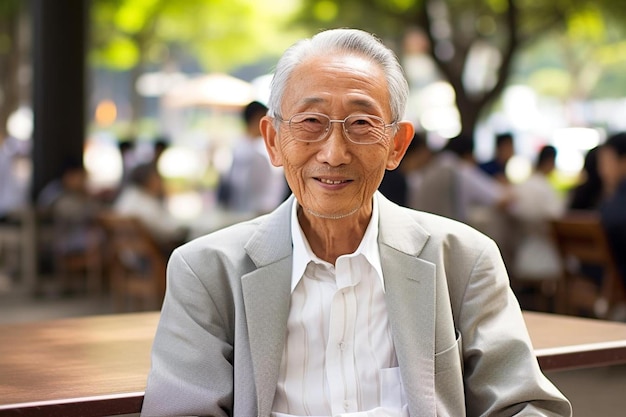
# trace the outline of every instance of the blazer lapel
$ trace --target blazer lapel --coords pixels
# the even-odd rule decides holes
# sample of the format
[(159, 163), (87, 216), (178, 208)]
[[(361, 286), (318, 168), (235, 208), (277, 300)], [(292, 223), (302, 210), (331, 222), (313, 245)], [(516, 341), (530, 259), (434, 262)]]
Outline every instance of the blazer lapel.
[[(377, 193), (380, 211), (379, 245), (385, 284), (388, 313), (404, 386), (411, 416), (435, 416), (436, 410), (434, 376), (435, 327), (435, 265), (417, 257), (430, 236), (413, 219)], [(292, 249), (290, 223), (292, 197), (273, 213), (266, 217), (246, 246), (246, 250), (258, 269), (242, 277), (242, 287), (257, 396), (258, 415), (269, 415), (273, 403), (286, 334), (289, 306), (292, 263)]]
[(258, 415), (263, 416), (270, 414), (275, 393), (286, 334), (289, 310), (292, 257), (290, 225), (291, 203), (294, 199), (291, 198), (273, 213), (265, 217), (257, 231), (246, 245), (246, 250), (253, 261), (258, 268), (242, 277), (242, 286), (255, 384), (257, 392), (257, 401)]
[(379, 198), (380, 216), (379, 245), (384, 277), (388, 313), (398, 360), (411, 416), (435, 416), (436, 412), (434, 352), (435, 354), (435, 265), (418, 257), (429, 236), (413, 219), (384, 198)]

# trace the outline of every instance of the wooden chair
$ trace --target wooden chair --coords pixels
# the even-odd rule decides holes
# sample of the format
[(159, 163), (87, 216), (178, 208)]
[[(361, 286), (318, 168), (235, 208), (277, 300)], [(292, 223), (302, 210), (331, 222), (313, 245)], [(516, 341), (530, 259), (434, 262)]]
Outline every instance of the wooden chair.
[(92, 295), (101, 295), (103, 290), (104, 266), (104, 260), (102, 254), (103, 231), (99, 223), (93, 219), (81, 219), (76, 221), (63, 217), (55, 217), (50, 209), (36, 208), (33, 215), (33, 231), (32, 244), (37, 256), (32, 261), (36, 270), (36, 281), (33, 289), (37, 293), (44, 294), (51, 291), (69, 295), (77, 293), (88, 293)]
[[(590, 312), (598, 318), (609, 318), (614, 307), (625, 300), (625, 293), (622, 279), (613, 256), (603, 227), (598, 216), (594, 213), (572, 212), (559, 219), (552, 222), (552, 230), (555, 241), (563, 262), (563, 284), (559, 297), (559, 312), (566, 314), (576, 314), (582, 311)], [(585, 271), (591, 267), (599, 272), (599, 287)]]
[(110, 212), (99, 215), (99, 221), (106, 233), (107, 238), (106, 247), (106, 256), (108, 260), (108, 273), (115, 309), (121, 311), (159, 309), (165, 293), (166, 256), (139, 219)]
[(100, 294), (102, 290), (103, 262), (102, 255), (102, 243), (99, 229), (96, 225), (92, 225), (86, 232), (86, 240), (84, 248), (79, 251), (67, 253), (59, 253), (55, 255), (55, 271), (62, 283), (64, 288), (69, 289), (78, 283), (81, 287), (86, 286), (87, 291), (93, 294)]

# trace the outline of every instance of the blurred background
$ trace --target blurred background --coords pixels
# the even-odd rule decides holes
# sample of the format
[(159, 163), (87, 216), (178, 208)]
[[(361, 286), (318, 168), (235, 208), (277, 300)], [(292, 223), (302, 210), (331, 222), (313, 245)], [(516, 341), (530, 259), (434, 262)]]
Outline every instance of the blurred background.
[[(154, 162), (163, 182), (162, 200), (168, 211), (194, 237), (240, 218), (219, 210), (217, 196), (218, 184), (231, 165), (234, 143), (243, 135), (244, 123), (240, 114), (246, 103), (267, 101), (273, 66), (283, 50), (296, 40), (325, 28), (350, 26), (372, 31), (396, 51), (410, 80), (411, 94), (405, 118), (412, 121), (431, 149), (438, 150), (450, 139), (466, 132), (475, 136), (475, 159), (480, 162), (493, 158), (496, 135), (507, 131), (515, 137), (515, 153), (507, 165), (507, 175), (512, 184), (529, 178), (538, 149), (550, 144), (558, 150), (555, 169), (549, 179), (562, 194), (579, 182), (586, 152), (602, 143), (610, 132), (626, 130), (626, 11), (621, 0), (386, 0), (66, 0), (60, 3), (41, 0), (0, 0), (0, 133), (4, 167), (1, 181), (6, 183), (1, 214), (4, 224), (30, 224), (27, 234), (13, 236), (7, 231), (0, 247), (0, 291), (22, 290), (46, 295), (41, 277), (50, 271), (41, 244), (40, 198), (45, 187), (61, 179), (71, 161), (85, 168), (85, 191), (104, 206), (111, 205), (120, 191), (127, 165)], [(29, 249), (19, 238), (36, 235)], [(11, 255), (21, 249), (21, 261)]]
[[(523, 183), (531, 176), (539, 150), (550, 144), (557, 150), (555, 168), (547, 177), (556, 191), (564, 197), (583, 180), (585, 157), (613, 132), (626, 131), (626, 8), (623, 0), (13, 0), (0, 0), (0, 324), (85, 315), (159, 308), (168, 249), (136, 253), (124, 246), (140, 234), (130, 222), (112, 226), (94, 213), (110, 212), (130, 177), (146, 183), (131, 168), (152, 164), (158, 175), (154, 193), (163, 223), (175, 222), (176, 239), (167, 243), (180, 243), (257, 213), (235, 213), (220, 203), (220, 187), (232, 164), (235, 146), (245, 134), (244, 107), (252, 101), (266, 103), (274, 65), (282, 52), (293, 42), (325, 28), (354, 27), (373, 32), (397, 53), (412, 88), (406, 116), (435, 153), (452, 138), (466, 134), (474, 137), (474, 158), (478, 163), (491, 160), (496, 151), (494, 137), (507, 132), (515, 138), (514, 151), (505, 168), (509, 184)], [(624, 367), (550, 375), (574, 402), (577, 415), (619, 415), (623, 414)], [(122, 277), (153, 285), (132, 295), (118, 285)], [(152, 304), (116, 299), (116, 295), (134, 297)], [(541, 309), (538, 304), (528, 303), (525, 308)], [(68, 189), (69, 199), (58, 199)], [(595, 316), (589, 309), (582, 315)]]

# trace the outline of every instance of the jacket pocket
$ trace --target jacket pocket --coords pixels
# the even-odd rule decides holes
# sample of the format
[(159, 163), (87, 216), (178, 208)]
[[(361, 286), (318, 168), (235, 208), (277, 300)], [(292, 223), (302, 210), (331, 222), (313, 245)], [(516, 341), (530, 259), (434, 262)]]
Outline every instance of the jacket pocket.
[(435, 375), (444, 372), (449, 369), (459, 369), (463, 372), (462, 349), (462, 335), (457, 331), (455, 331), (456, 337), (455, 343), (442, 351), (435, 354)]
[(462, 337), (457, 330), (455, 343), (451, 346), (442, 351), (435, 354), (435, 377), (436, 407), (438, 416), (445, 416), (464, 417), (466, 414), (463, 375), (462, 344)]

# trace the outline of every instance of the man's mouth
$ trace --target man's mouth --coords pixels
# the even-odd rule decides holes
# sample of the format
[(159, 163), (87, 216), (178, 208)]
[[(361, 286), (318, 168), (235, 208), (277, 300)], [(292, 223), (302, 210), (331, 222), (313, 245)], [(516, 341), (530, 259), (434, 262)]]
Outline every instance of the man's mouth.
[(317, 180), (325, 184), (333, 185), (337, 185), (349, 182), (351, 180), (333, 180), (321, 178), (317, 178)]

